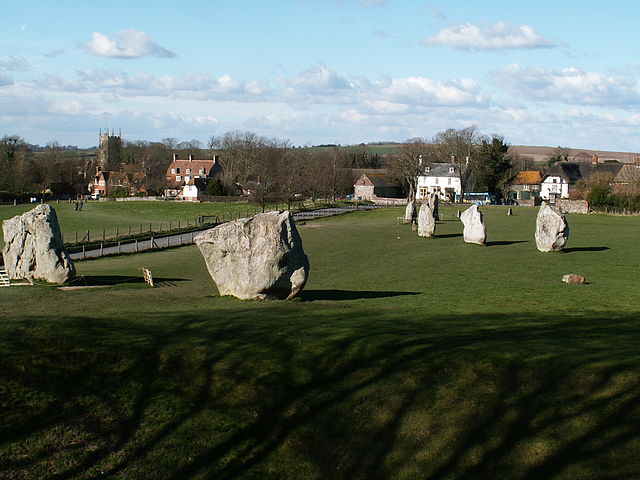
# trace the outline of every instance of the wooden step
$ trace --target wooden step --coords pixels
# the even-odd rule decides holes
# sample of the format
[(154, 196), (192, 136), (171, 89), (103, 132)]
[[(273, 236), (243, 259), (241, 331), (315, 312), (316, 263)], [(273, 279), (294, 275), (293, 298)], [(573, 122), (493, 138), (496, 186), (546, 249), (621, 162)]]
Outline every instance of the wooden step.
[(0, 287), (6, 286), (10, 286), (10, 280), (8, 275), (6, 269), (0, 269)]

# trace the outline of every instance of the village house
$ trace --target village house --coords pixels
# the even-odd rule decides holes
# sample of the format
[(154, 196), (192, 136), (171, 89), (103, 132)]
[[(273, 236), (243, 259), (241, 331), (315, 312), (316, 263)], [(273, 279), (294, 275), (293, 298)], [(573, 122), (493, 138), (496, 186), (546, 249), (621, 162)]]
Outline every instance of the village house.
[(542, 178), (541, 172), (536, 170), (520, 171), (509, 188), (508, 196), (511, 201), (515, 202), (519, 205), (531, 206), (535, 206), (540, 197), (540, 193)]
[(189, 154), (187, 159), (178, 159), (178, 154), (173, 154), (173, 162), (168, 166), (165, 177), (165, 186), (164, 193), (165, 197), (195, 201), (199, 199), (204, 193), (210, 179), (219, 175), (222, 171), (219, 161), (218, 155), (214, 155), (212, 159), (195, 159), (194, 154)]
[(597, 155), (593, 155), (591, 163), (579, 162), (558, 162), (548, 170), (541, 183), (540, 194), (541, 198), (552, 203), (558, 198), (568, 198), (571, 192), (575, 187), (576, 182), (583, 180), (587, 181), (591, 176), (597, 173), (604, 173), (609, 175), (613, 178), (617, 175), (622, 167), (622, 164), (614, 162), (600, 163)]
[(354, 184), (354, 198), (358, 200), (365, 200), (374, 201), (380, 198), (399, 198), (403, 196), (402, 189), (399, 185), (391, 181), (386, 173), (362, 173), (362, 175), (358, 178)]
[(144, 186), (144, 174), (136, 171), (126, 171), (125, 167), (121, 171), (105, 170), (99, 170), (93, 180), (89, 185), (90, 194), (95, 198), (108, 197), (116, 193), (126, 196), (141, 194), (145, 194), (146, 190)]
[(459, 166), (454, 163), (432, 163), (424, 167), (423, 174), (418, 176), (417, 185), (416, 200), (424, 199), (430, 193), (437, 193), (440, 199), (444, 201), (451, 202), (458, 201), (462, 193), (461, 178)]

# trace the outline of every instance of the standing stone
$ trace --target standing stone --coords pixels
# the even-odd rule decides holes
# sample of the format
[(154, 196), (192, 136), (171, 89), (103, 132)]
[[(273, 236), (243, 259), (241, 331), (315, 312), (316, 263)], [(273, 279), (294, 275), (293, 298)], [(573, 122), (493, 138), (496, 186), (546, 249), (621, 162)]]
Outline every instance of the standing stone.
[(289, 211), (263, 213), (223, 224), (197, 235), (194, 239), (204, 258), (209, 272), (221, 295), (232, 295), (241, 299), (291, 299), (301, 292), (306, 282), (309, 269), (308, 259), (302, 248), (302, 242)]
[(479, 209), (478, 205), (473, 205), (461, 214), (460, 219), (464, 225), (463, 234), (464, 241), (467, 243), (472, 243), (482, 245), (484, 245), (486, 241), (486, 229), (483, 220), (483, 216)]
[(404, 219), (404, 223), (412, 223), (416, 218), (416, 209), (415, 202), (414, 200), (410, 200), (407, 204), (405, 211)]
[(558, 209), (549, 205), (544, 201), (539, 210), (536, 221), (536, 225), (535, 238), (537, 249), (542, 252), (558, 251), (562, 250), (569, 236), (569, 227), (565, 218)]
[(2, 225), (5, 244), (3, 251), (4, 264), (10, 278), (14, 279), (41, 280), (51, 283), (64, 283), (71, 280), (75, 277), (75, 267), (64, 247), (55, 210), (47, 204), (42, 204), (23, 214), (4, 221)]
[(435, 232), (436, 222), (431, 204), (428, 201), (421, 204), (418, 216), (418, 235), (424, 237), (429, 237), (433, 236)]
[(430, 205), (433, 212), (434, 219), (437, 221), (441, 220), (440, 219), (439, 214), (439, 197), (438, 193), (434, 192), (428, 194), (427, 199)]

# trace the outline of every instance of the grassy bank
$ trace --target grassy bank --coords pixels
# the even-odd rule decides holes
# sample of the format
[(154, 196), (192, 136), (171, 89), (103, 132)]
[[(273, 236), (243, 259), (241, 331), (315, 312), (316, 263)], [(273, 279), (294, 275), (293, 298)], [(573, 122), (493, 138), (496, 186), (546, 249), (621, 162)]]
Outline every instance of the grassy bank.
[[(640, 333), (638, 218), (570, 215), (571, 235), (565, 254), (539, 254), (533, 240), (534, 210), (517, 209), (511, 218), (499, 207), (485, 209), (489, 246), (464, 245), (458, 220), (438, 223), (437, 238), (425, 239), (394, 221), (400, 209), (356, 213), (308, 223), (300, 228), (312, 272), (301, 302), (244, 302), (217, 295), (196, 247), (78, 263), (83, 284), (102, 288), (63, 291), (47, 286), (0, 289), (0, 301), (5, 306), (0, 324), (0, 472), (4, 478), (311, 478), (632, 478), (640, 476)], [(142, 283), (138, 267), (150, 267), (160, 287), (152, 289)], [(564, 273), (582, 273), (589, 284), (572, 286), (559, 282)]]

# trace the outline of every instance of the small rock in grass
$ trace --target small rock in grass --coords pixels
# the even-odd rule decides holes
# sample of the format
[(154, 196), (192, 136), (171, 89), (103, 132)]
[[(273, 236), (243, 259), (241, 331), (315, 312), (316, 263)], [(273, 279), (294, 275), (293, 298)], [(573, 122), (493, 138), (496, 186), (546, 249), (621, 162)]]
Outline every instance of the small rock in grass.
[(570, 284), (584, 284), (586, 281), (584, 277), (580, 275), (576, 274), (567, 274), (562, 277), (562, 281), (565, 283)]

